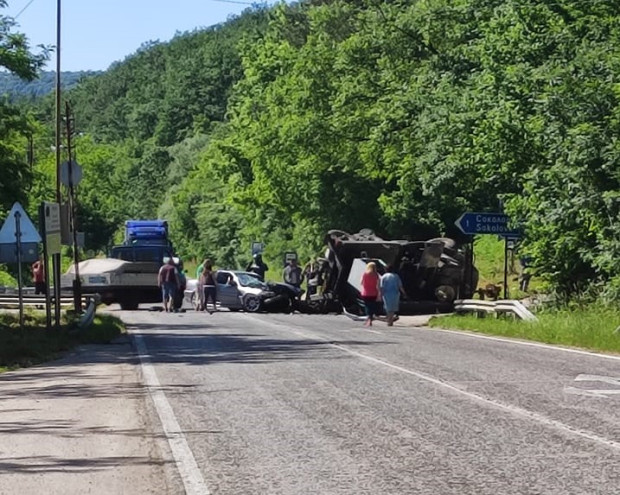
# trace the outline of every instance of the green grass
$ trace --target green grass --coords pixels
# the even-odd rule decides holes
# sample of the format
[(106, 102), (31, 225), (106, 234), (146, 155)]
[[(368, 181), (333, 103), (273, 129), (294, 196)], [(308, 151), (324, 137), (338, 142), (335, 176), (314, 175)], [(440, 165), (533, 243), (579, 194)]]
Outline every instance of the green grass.
[(0, 313), (0, 372), (31, 366), (58, 358), (78, 345), (88, 343), (107, 343), (125, 332), (122, 322), (116, 318), (108, 315), (100, 315), (96, 316), (93, 323), (88, 329), (78, 330), (74, 320), (64, 318), (61, 329), (49, 331), (45, 329), (45, 313), (36, 311), (27, 311), (24, 316), (24, 328), (20, 329), (18, 315), (14, 313)]
[(620, 325), (620, 309), (599, 305), (585, 306), (587, 307), (550, 310), (537, 314), (539, 322), (526, 322), (508, 317), (495, 318), (491, 314), (481, 319), (471, 315), (452, 315), (432, 318), (430, 325), (434, 327), (467, 330), (493, 335), (504, 336), (560, 345), (601, 351), (620, 352), (620, 333), (616, 333), (615, 329)]
[[(483, 287), (490, 283), (497, 285), (503, 286), (504, 272), (504, 240), (494, 235), (481, 235), (476, 237), (474, 248), (474, 264), (479, 272), (479, 280), (478, 287)], [(512, 257), (509, 256), (508, 269), (508, 285), (509, 297), (512, 299), (519, 299), (528, 295), (519, 290), (519, 276), (521, 272), (521, 266), (519, 262), (519, 254), (516, 250)], [(546, 288), (545, 284), (539, 279), (532, 277), (529, 286), (529, 292), (544, 292)]]

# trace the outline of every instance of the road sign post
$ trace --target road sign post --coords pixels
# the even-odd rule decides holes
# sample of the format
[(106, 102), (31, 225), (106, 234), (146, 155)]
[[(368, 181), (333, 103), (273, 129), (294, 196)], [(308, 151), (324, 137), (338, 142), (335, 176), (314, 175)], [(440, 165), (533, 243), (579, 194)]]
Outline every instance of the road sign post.
[(262, 254), (262, 253), (264, 249), (264, 244), (261, 242), (254, 241), (256, 242), (252, 242), (251, 249), (251, 255), (253, 256), (257, 254)]
[[(510, 217), (506, 214), (494, 212), (465, 212), (455, 221), (455, 225), (464, 234), (473, 236), (483, 234), (491, 234), (498, 235), (504, 238), (504, 275), (503, 279), (504, 291), (504, 299), (508, 299), (508, 259), (509, 241), (514, 244), (514, 240), (520, 237), (519, 230), (512, 226)], [(473, 240), (472, 242), (472, 252), (473, 250)]]
[(18, 281), (19, 313), (20, 327), (23, 328), (24, 319), (23, 310), (23, 299), (22, 262), (33, 262), (38, 260), (38, 244), (41, 240), (40, 236), (32, 222), (20, 204), (15, 202), (7, 218), (0, 229), (0, 262), (13, 263), (17, 263), (18, 269)]

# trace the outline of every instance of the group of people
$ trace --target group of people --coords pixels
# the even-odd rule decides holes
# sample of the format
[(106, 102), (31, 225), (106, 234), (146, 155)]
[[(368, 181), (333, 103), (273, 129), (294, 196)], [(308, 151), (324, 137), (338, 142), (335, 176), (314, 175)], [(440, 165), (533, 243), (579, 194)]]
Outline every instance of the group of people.
[[(296, 258), (290, 258), (282, 272), (283, 282), (300, 290), (305, 279), (307, 286), (306, 296), (308, 297), (317, 293), (318, 287), (322, 284), (320, 264), (312, 259), (303, 269), (300, 267)], [(253, 260), (246, 266), (246, 271), (254, 273), (263, 281), (265, 280), (265, 274), (269, 269), (267, 265), (262, 259), (261, 253), (253, 254)]]
[(379, 302), (382, 301), (386, 315), (387, 326), (392, 326), (399, 308), (400, 300), (400, 296), (406, 297), (406, 293), (404, 289), (402, 281), (391, 265), (387, 266), (383, 275), (379, 275), (375, 262), (368, 262), (361, 278), (361, 296), (365, 306), (366, 315), (365, 326), (371, 326), (378, 312)]

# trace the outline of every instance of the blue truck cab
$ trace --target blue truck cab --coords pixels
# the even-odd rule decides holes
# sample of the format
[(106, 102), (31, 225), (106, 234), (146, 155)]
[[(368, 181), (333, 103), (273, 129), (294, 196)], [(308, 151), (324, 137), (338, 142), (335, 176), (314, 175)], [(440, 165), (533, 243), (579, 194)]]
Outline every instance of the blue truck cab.
[(112, 248), (110, 252), (110, 257), (132, 262), (143, 262), (156, 263), (160, 267), (163, 263), (165, 258), (174, 256), (174, 249), (168, 237), (168, 223), (164, 220), (129, 220), (125, 222), (125, 238), (123, 243)]

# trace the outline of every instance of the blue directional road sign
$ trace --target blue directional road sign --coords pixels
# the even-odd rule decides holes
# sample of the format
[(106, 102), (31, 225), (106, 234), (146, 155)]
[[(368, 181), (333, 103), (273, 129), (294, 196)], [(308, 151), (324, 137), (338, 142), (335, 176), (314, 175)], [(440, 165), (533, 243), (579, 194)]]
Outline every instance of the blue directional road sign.
[(489, 213), (465, 212), (455, 221), (455, 225), (466, 235), (487, 234), (491, 234), (500, 235), (504, 237), (519, 238), (519, 231), (510, 226), (510, 216), (500, 213)]

